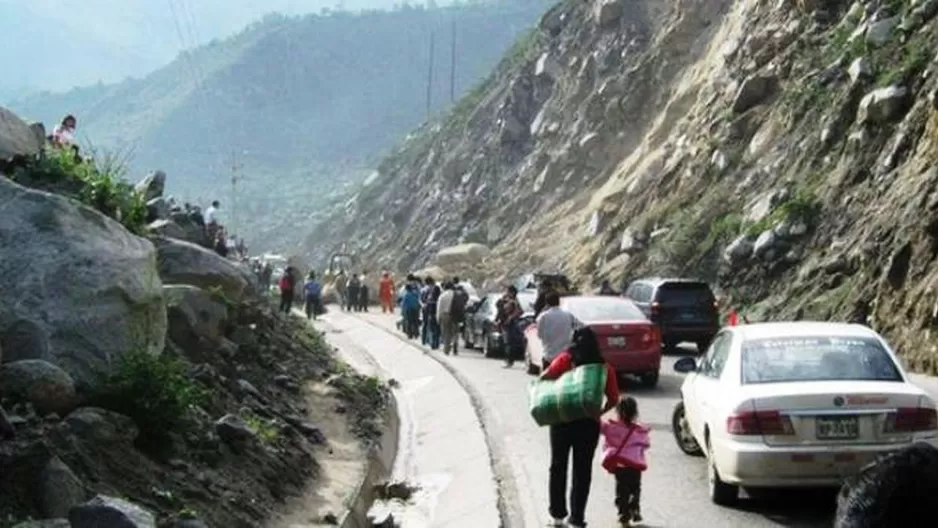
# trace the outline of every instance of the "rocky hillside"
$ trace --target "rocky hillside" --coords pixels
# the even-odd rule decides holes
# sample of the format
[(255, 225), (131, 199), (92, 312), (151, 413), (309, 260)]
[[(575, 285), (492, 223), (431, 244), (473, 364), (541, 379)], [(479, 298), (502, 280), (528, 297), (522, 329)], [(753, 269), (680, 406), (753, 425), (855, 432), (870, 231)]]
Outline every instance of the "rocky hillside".
[[(145, 77), (117, 84), (89, 86), (61, 94), (44, 94), (11, 103), (11, 108), (26, 117), (53, 124), (69, 112), (79, 117), (79, 136), (88, 151), (112, 152), (128, 164), (131, 175), (162, 169), (170, 176), (170, 194), (202, 204), (221, 198), (225, 215), (238, 207), (238, 234), (246, 236), (251, 247), (283, 251), (292, 240), (294, 223), (310, 223), (309, 217), (322, 209), (327, 197), (349, 181), (362, 181), (379, 155), (401, 135), (425, 119), (430, 35), (436, 33), (432, 111), (449, 107), (452, 24), (457, 32), (455, 91), (461, 95), (488, 72), (521, 31), (531, 26), (548, 6), (547, 0), (519, 0), (510, 2), (433, 8), (413, 7), (353, 14), (346, 12), (301, 17), (269, 16), (229, 39), (213, 43), (180, 55), (173, 63)], [(233, 197), (231, 163), (240, 164), (241, 183)]]
[[(147, 199), (161, 201), (162, 179), (154, 176), (135, 187), (117, 180), (102, 167), (76, 161), (73, 156), (43, 148), (44, 133), (0, 107), (0, 327), (0, 528), (126, 526), (145, 528), (254, 527), (289, 514), (288, 500), (320, 489), (321, 464), (332, 459), (334, 446), (322, 431), (349, 431), (341, 449), (360, 447), (359, 459), (380, 437), (390, 392), (378, 379), (361, 377), (336, 359), (320, 334), (301, 321), (276, 314), (249, 269), (175, 236), (192, 234), (170, 218), (148, 226)], [(344, 506), (309, 497), (307, 514), (314, 503), (335, 519)]]
[(938, 144), (935, 45), (938, 41), (938, 2), (931, 0), (782, 1), (683, 0), (672, 2), (603, 0), (562, 2), (543, 17), (536, 33), (503, 62), (488, 84), (447, 118), (415, 133), (383, 164), (379, 175), (311, 236), (311, 240), (355, 240), (367, 261), (412, 269), (428, 263), (440, 248), (459, 242), (484, 242), (494, 249), (485, 264), (490, 277), (531, 267), (561, 267), (586, 283), (609, 277), (618, 283), (645, 274), (697, 275), (718, 284), (730, 302), (756, 319), (811, 318), (865, 321), (887, 334), (914, 368), (936, 372), (938, 352), (929, 332), (938, 322), (933, 284), (938, 277), (935, 258), (938, 173), (932, 163)]

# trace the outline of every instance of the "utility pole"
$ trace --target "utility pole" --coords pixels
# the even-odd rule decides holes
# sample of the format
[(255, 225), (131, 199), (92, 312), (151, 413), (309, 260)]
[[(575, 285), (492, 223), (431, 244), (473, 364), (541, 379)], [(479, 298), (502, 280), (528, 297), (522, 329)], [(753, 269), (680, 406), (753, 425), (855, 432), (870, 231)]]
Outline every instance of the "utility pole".
[(456, 67), (456, 22), (454, 18), (452, 22), (452, 32), (451, 55), (450, 95), (451, 99), (451, 103), (455, 101), (455, 95), (456, 91), (455, 89)]
[(231, 180), (232, 187), (231, 220), (231, 228), (229, 234), (235, 233), (237, 228), (236, 217), (238, 209), (237, 208), (237, 185), (239, 181), (238, 172), (243, 166), (243, 163), (238, 163), (235, 151), (233, 149), (230, 168), (232, 173)]
[(429, 56), (428, 79), (427, 83), (426, 106), (427, 118), (429, 119), (431, 112), (432, 93), (434, 57), (435, 32), (431, 31), (430, 37)]

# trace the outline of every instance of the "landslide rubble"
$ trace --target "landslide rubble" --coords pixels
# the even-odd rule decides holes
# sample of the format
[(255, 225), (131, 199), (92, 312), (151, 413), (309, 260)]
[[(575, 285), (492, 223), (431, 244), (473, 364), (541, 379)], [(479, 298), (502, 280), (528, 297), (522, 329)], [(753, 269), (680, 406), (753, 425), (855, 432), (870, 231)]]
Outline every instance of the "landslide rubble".
[(938, 170), (933, 165), (938, 135), (936, 59), (938, 0), (679, 0), (674, 2), (603, 0), (562, 2), (546, 13), (535, 30), (506, 56), (496, 72), (449, 115), (412, 133), (381, 166), (376, 175), (309, 236), (323, 252), (343, 241), (353, 242), (368, 262), (405, 269), (422, 268), (442, 247), (477, 241), (493, 249), (481, 266), (492, 277), (538, 267), (558, 267), (590, 285), (606, 277), (619, 284), (640, 275), (695, 275), (714, 282), (730, 304), (756, 320), (798, 317), (864, 322), (885, 333), (913, 368), (938, 374), (938, 350), (929, 332), (938, 324), (935, 257), (938, 246)]

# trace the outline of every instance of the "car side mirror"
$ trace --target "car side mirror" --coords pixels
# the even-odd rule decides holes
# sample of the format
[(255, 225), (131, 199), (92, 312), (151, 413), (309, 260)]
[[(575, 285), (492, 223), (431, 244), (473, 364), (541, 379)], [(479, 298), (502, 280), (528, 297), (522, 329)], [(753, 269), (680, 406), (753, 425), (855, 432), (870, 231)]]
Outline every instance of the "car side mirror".
[(676, 372), (685, 374), (688, 373), (696, 372), (698, 367), (696, 358), (690, 357), (683, 357), (675, 362), (674, 367), (673, 367)]

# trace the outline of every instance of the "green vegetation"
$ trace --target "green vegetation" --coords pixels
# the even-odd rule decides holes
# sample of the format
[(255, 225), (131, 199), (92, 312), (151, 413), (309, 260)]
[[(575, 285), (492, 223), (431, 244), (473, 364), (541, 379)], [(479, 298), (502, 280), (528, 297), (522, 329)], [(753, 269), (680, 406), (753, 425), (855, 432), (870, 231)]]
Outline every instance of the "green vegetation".
[(737, 213), (729, 213), (720, 217), (710, 225), (709, 232), (706, 238), (698, 245), (698, 250), (705, 251), (717, 245), (727, 243), (731, 241), (741, 233), (743, 223), (743, 219), (741, 215)]
[(904, 43), (898, 43), (881, 52), (877, 52), (874, 57), (874, 65), (877, 71), (876, 82), (877, 86), (885, 86), (908, 83), (914, 77), (923, 71), (933, 56), (933, 50), (931, 43), (933, 36), (928, 33), (917, 33)]
[(201, 404), (207, 396), (193, 382), (187, 374), (184, 364), (179, 360), (164, 355), (154, 356), (142, 351), (131, 351), (120, 358), (114, 371), (101, 391), (95, 398), (99, 406), (133, 418), (140, 430), (140, 440), (148, 445), (157, 445), (164, 440), (169, 432), (186, 430), (188, 412), (191, 407)]
[(17, 169), (11, 176), (12, 181), (31, 187), (62, 192), (114, 219), (136, 234), (143, 234), (146, 226), (147, 210), (143, 196), (136, 192), (132, 185), (123, 180), (122, 167), (107, 159), (101, 163), (77, 159), (69, 150), (49, 149), (45, 156), (29, 162), (25, 167)]
[(268, 420), (264, 420), (255, 415), (249, 415), (244, 417), (245, 422), (248, 426), (257, 436), (263, 443), (269, 444), (275, 442), (278, 438), (280, 434), (280, 429), (275, 422)]
[(771, 228), (776, 224), (787, 219), (804, 222), (809, 228), (813, 226), (821, 209), (821, 204), (813, 192), (806, 190), (799, 190), (789, 199), (775, 207), (770, 214), (758, 221), (746, 226), (746, 234), (756, 236), (766, 230)]
[(378, 377), (360, 375), (343, 364), (339, 369), (339, 375), (330, 382), (337, 392), (340, 398), (349, 402), (355, 417), (352, 424), (354, 434), (359, 438), (367, 442), (377, 441), (381, 437), (383, 413), (389, 403), (391, 396), (389, 388)]

